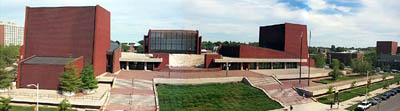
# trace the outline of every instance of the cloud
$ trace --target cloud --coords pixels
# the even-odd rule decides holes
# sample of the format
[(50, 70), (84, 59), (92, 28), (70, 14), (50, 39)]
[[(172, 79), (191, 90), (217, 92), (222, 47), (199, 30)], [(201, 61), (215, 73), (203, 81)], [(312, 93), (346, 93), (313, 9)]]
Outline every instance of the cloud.
[(111, 29), (112, 39), (127, 42), (135, 42), (143, 39), (143, 35), (145, 35), (149, 29), (181, 29), (198, 30), (203, 37), (203, 40), (220, 41), (232, 41), (251, 42), (258, 41), (259, 27), (262, 26), (289, 22), (308, 25), (308, 29), (312, 31), (312, 40), (311, 45), (320, 46), (327, 46), (334, 45), (350, 47), (362, 47), (375, 46), (377, 40), (385, 40), (400, 41), (400, 13), (399, 0), (294, 0), (193, 0), (117, 0), (54, 0), (11, 0), (13, 1), (0, 0), (0, 20), (12, 21), (22, 25), (24, 24), (25, 6), (61, 6), (78, 5), (78, 6), (99, 4), (111, 12)]

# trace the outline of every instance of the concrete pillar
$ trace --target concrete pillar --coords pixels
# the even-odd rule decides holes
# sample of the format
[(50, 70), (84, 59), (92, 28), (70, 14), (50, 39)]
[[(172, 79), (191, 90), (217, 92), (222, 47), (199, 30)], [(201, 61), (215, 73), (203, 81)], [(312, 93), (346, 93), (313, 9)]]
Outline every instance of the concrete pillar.
[(259, 70), (259, 63), (256, 63), (256, 70)]
[(126, 64), (126, 70), (129, 70), (129, 61), (127, 61)]
[(147, 71), (147, 62), (144, 62), (144, 70)]
[(284, 69), (287, 69), (287, 63), (285, 61), (284, 65)]
[(243, 70), (243, 63), (240, 63), (241, 70)]
[(226, 63), (226, 71), (229, 71), (229, 65), (230, 64)]
[(272, 61), (270, 64), (271, 64), (271, 70), (275, 69), (274, 68)]

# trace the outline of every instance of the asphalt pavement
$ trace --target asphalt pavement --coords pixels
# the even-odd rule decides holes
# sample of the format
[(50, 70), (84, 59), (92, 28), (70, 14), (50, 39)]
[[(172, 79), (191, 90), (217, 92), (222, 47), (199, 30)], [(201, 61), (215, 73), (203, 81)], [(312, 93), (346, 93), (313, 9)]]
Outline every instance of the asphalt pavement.
[(383, 101), (380, 103), (369, 108), (367, 111), (400, 111), (400, 93), (399, 93), (394, 96), (390, 97), (390, 99)]

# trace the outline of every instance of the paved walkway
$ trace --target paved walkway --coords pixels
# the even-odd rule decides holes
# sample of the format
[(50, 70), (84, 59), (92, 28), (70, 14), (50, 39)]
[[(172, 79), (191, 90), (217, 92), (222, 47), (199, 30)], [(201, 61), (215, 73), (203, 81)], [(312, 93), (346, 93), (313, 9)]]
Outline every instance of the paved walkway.
[[(231, 77), (240, 77), (245, 76), (249, 78), (252, 83), (261, 88), (267, 91), (273, 98), (278, 100), (282, 102), (285, 106), (290, 105), (302, 104), (312, 102), (311, 100), (298, 95), (291, 87), (298, 83), (298, 81), (284, 81), (282, 86), (280, 85), (270, 76), (249, 71), (229, 71), (228, 74), (224, 71), (206, 72), (174, 72), (146, 71), (135, 70), (131, 71), (122, 71), (116, 75), (111, 74), (107, 74), (108, 77), (112, 76), (117, 78), (113, 87), (111, 91), (111, 97), (108, 105), (106, 109), (109, 111), (114, 110), (130, 110), (141, 111), (156, 110), (154, 91), (152, 85), (152, 78), (176, 78), (180, 79), (201, 78), (208, 78)], [(302, 83), (303, 87), (307, 84), (307, 80), (303, 80)]]
[[(293, 111), (346, 111), (346, 108), (358, 103), (364, 100), (365, 98), (365, 96), (359, 96), (354, 98), (353, 98), (349, 100), (342, 102), (339, 107), (339, 109), (337, 105), (334, 105), (333, 108), (335, 109), (331, 110), (330, 107), (330, 105), (328, 105), (316, 102), (307, 103), (305, 104), (293, 105)], [(370, 96), (368, 97), (373, 97), (380, 94), (392, 89), (400, 86), (400, 85), (390, 85), (388, 89), (383, 89), (383, 88), (375, 90), (375, 91), (370, 92)], [(276, 110), (274, 111), (281, 111), (285, 109), (289, 109), (291, 107), (287, 106), (285, 108)]]

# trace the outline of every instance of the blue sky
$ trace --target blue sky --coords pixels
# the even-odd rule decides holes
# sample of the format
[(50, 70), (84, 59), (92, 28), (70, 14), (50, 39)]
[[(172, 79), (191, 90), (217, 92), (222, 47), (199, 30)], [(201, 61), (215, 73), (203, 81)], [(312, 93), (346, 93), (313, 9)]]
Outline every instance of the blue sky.
[(14, 22), (22, 26), (24, 24), (25, 6), (39, 7), (48, 6), (93, 6), (98, 4), (105, 8), (111, 12), (111, 34), (112, 40), (118, 40), (124, 42), (136, 42), (143, 39), (143, 35), (147, 34), (149, 29), (176, 29), (199, 30), (204, 41), (230, 41), (253, 42), (258, 41), (259, 26), (278, 24), (288, 22), (302, 24), (306, 24), (309, 30), (312, 30), (312, 35), (311, 46), (328, 46), (332, 45), (351, 47), (362, 47), (375, 46), (377, 40), (396, 41), (400, 42), (400, 11), (400, 0), (0, 0), (0, 21), (9, 21)]

